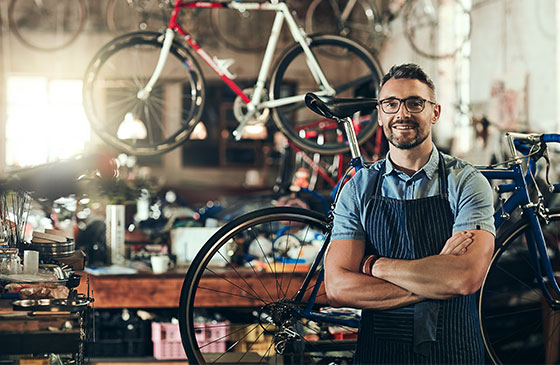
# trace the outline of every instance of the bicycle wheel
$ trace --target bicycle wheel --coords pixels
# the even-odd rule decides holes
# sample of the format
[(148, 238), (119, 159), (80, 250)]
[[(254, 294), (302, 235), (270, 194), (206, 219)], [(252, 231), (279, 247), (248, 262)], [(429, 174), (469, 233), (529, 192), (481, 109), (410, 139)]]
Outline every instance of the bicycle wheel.
[[(479, 312), (484, 342), (490, 359), (495, 363), (503, 364), (514, 363), (518, 364), (557, 363), (559, 359), (558, 353), (560, 336), (560, 315), (556, 309), (549, 306), (537, 281), (537, 272), (530, 260), (525, 235), (532, 234), (528, 219), (524, 219), (502, 235), (497, 240), (499, 247), (492, 260), (491, 265), (482, 286), (479, 302)], [(560, 268), (560, 258), (558, 249), (560, 241), (560, 210), (554, 210), (549, 223), (541, 222), (548, 249), (555, 272)]]
[(313, 0), (309, 6), (305, 16), (305, 29), (308, 34), (332, 34), (350, 38), (365, 45), (370, 45), (376, 33), (376, 27), (375, 20), (376, 13), (368, 1), (362, 0), (356, 1), (345, 20), (340, 19), (348, 6), (350, 1), (346, 0)]
[(147, 98), (140, 98), (137, 93), (144, 88), (154, 71), (163, 42), (163, 35), (151, 32), (138, 32), (124, 35), (114, 39), (98, 51), (88, 66), (84, 79), (83, 94), (84, 106), (88, 119), (94, 130), (103, 140), (117, 149), (128, 154), (149, 156), (166, 152), (178, 146), (186, 140), (200, 119), (204, 101), (204, 82), (200, 68), (188, 50), (175, 41), (160, 76)]
[(211, 10), (211, 26), (219, 41), (225, 46), (232, 50), (242, 52), (259, 52), (263, 51), (267, 45), (275, 15), (273, 11), (265, 11), (249, 10), (239, 11), (235, 9), (222, 8)]
[[(272, 109), (275, 123), (291, 142), (304, 150), (326, 154), (339, 154), (349, 150), (347, 139), (342, 128), (333, 120), (321, 118), (306, 107), (302, 97), (308, 92), (322, 93), (323, 88), (316, 80), (309, 67), (302, 47), (296, 43), (280, 59), (273, 74), (270, 89), (270, 100), (277, 100), (295, 95), (301, 95), (301, 100)], [(332, 97), (376, 97), (382, 73), (377, 61), (367, 50), (352, 40), (337, 36), (325, 35), (310, 38), (309, 46), (335, 93)], [(355, 118), (354, 125), (359, 143), (363, 143), (375, 132), (377, 124), (377, 109), (362, 110), (360, 116)]]
[(453, 57), (463, 46), (470, 39), (471, 27), (471, 17), (469, 12), (465, 9), (460, 0), (411, 0), (406, 6), (404, 17), (405, 32), (408, 40), (414, 51), (423, 56), (436, 59), (442, 58)]
[[(242, 216), (223, 227), (206, 242), (189, 267), (181, 292), (179, 318), (182, 341), (190, 363), (210, 363), (217, 362), (240, 363), (328, 363), (334, 359), (350, 361), (355, 342), (347, 339), (339, 342), (338, 337), (356, 337), (356, 330), (304, 319), (300, 313), (304, 309), (319, 274), (314, 274), (300, 304), (293, 300), (301, 286), (303, 279), (323, 242), (326, 225), (324, 216), (312, 211), (290, 207), (274, 207), (255, 211)], [(314, 308), (317, 308), (326, 302), (324, 290), (321, 285)]]
[(8, 16), (10, 29), (18, 40), (23, 44), (33, 49), (41, 51), (53, 51), (61, 49), (72, 43), (82, 31), (84, 27), (87, 14), (85, 0), (11, 0), (8, 10)]
[(144, 31), (148, 30), (155, 31), (160, 31), (165, 28), (168, 22), (164, 1), (160, 0), (108, 0), (106, 8), (106, 19), (107, 25), (110, 31), (116, 34), (120, 34), (137, 31)]

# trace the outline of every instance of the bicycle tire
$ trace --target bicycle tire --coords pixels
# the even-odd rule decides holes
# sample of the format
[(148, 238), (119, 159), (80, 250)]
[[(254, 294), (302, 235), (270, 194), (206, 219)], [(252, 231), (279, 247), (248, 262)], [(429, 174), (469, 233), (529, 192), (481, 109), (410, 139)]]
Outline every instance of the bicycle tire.
[[(376, 97), (379, 83), (383, 75), (378, 62), (365, 48), (354, 41), (336, 35), (324, 35), (310, 38), (308, 44), (335, 92), (331, 97)], [(308, 151), (326, 154), (338, 154), (350, 151), (345, 133), (334, 120), (322, 118), (307, 109), (303, 100), (272, 109), (273, 120), (290, 141), (300, 148)], [(308, 92), (322, 93), (321, 87), (310, 72), (303, 49), (298, 43), (287, 50), (279, 60), (273, 74), (270, 89), (270, 99), (275, 100), (294, 95), (303, 95)], [(358, 123), (354, 123), (359, 144), (364, 142), (374, 134), (377, 126), (377, 109), (362, 110)], [(335, 83), (332, 78), (338, 76)]]
[(160, 0), (135, 0), (131, 1), (125, 0), (108, 0), (106, 7), (106, 23), (108, 28), (112, 33), (117, 35), (137, 31), (160, 31), (165, 28), (168, 22), (168, 15), (164, 6), (164, 2)]
[(8, 20), (10, 29), (14, 36), (24, 45), (34, 50), (48, 52), (60, 50), (68, 46), (73, 43), (83, 30), (87, 16), (87, 10), (85, 0), (42, 0), (45, 6), (40, 10), (35, 1), (25, 0), (11, 0), (8, 9)]
[[(532, 229), (526, 217), (499, 236), (496, 242), (498, 247), (482, 285), (479, 300), (479, 316), (484, 343), (491, 361), (497, 364), (513, 363), (518, 364), (555, 363), (559, 360), (556, 353), (555, 361), (546, 355), (546, 347), (549, 341), (544, 326), (548, 315), (554, 315), (552, 322), (558, 327), (560, 318), (554, 309), (549, 308), (537, 282), (535, 269), (530, 262), (524, 235)], [(560, 237), (560, 209), (551, 209), (549, 225), (541, 220), (541, 225), (547, 241), (547, 248), (553, 255), (553, 268), (557, 270), (560, 258), (558, 248)]]
[[(460, 0), (431, 0), (430, 4), (435, 5), (431, 10), (433, 14), (426, 14), (426, 7), (423, 0), (411, 0), (405, 5), (404, 16), (404, 22), (405, 32), (408, 42), (415, 52), (425, 57), (433, 59), (439, 59), (452, 57), (461, 50), (463, 46), (470, 38), (472, 22), (470, 12), (465, 8)], [(454, 15), (449, 14), (460, 14), (464, 22), (463, 26), (465, 30), (457, 32), (458, 27), (454, 23), (447, 26), (439, 24), (441, 19), (445, 21), (453, 20)], [(447, 42), (439, 42), (442, 35), (449, 38), (451, 33), (455, 36), (454, 43), (451, 45), (448, 39)], [(447, 13), (447, 15), (442, 15), (442, 13)]]
[[(322, 242), (326, 228), (325, 217), (317, 212), (293, 207), (274, 207), (254, 211), (237, 218), (217, 231), (204, 245), (191, 263), (182, 287), (179, 308), (179, 324), (184, 348), (190, 363), (197, 364), (225, 361), (230, 362), (249, 363), (255, 360), (266, 363), (310, 363), (332, 357), (351, 359), (354, 343), (325, 339), (318, 341), (318, 332), (332, 338), (328, 331), (321, 333), (319, 323), (304, 320), (295, 312), (306, 305), (307, 294), (301, 304), (295, 304), (292, 299), (294, 294), (300, 287), (303, 275), (309, 270), (309, 263), (316, 254), (312, 248)], [(279, 329), (283, 323), (296, 331), (299, 338), (297, 346), (287, 346), (287, 352), (280, 356), (274, 349), (275, 338), (279, 340), (283, 332)], [(319, 303), (326, 302), (322, 286), (317, 296)], [(313, 276), (307, 293), (310, 293), (319, 273)], [(279, 228), (288, 228), (288, 234), (278, 235)], [(294, 258), (279, 260), (288, 252)], [(330, 352), (337, 345), (340, 353)], [(231, 258), (227, 253), (236, 252)], [(351, 347), (343, 351), (342, 346)], [(214, 317), (219, 310), (220, 317)], [(236, 304), (231, 298), (237, 298)]]
[[(163, 42), (164, 37), (161, 33), (147, 32), (136, 32), (123, 35), (112, 40), (100, 49), (89, 64), (84, 77), (83, 96), (84, 109), (92, 128), (101, 139), (118, 150), (128, 154), (142, 156), (157, 155), (168, 151), (182, 144), (190, 135), (200, 118), (204, 105), (205, 87), (202, 72), (189, 50), (178, 42), (174, 41), (164, 68), (158, 80), (148, 97), (143, 101), (136, 96), (147, 82), (155, 68)], [(119, 135), (119, 128), (125, 120), (141, 121), (146, 133), (145, 139), (140, 137), (142, 133), (134, 135), (133, 130), (128, 131), (128, 136)], [(141, 127), (136, 123), (130, 127)], [(173, 94), (181, 96), (173, 98)]]
[(365, 45), (370, 46), (376, 34), (376, 12), (367, 0), (358, 0), (351, 11), (345, 24), (343, 24), (340, 18), (345, 8), (341, 3), (346, 3), (349, 1), (313, 0), (310, 4), (305, 15), (305, 29), (308, 34), (332, 34), (347, 37), (360, 43)]
[(218, 39), (218, 41), (231, 50), (239, 52), (246, 52), (255, 53), (264, 51), (268, 42), (273, 21), (276, 13), (268, 11), (248, 10), (241, 12), (235, 9), (223, 8), (211, 9), (211, 28)]

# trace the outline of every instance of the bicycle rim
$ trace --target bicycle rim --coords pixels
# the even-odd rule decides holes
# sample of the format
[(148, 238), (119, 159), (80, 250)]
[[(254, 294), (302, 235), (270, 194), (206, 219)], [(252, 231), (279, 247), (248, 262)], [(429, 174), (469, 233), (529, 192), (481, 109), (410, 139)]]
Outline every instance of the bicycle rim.
[(424, 57), (438, 59), (452, 57), (457, 53), (470, 38), (471, 26), (471, 19), (470, 14), (464, 7), (461, 1), (457, 0), (429, 0), (412, 0), (406, 6), (404, 16), (405, 32), (410, 45), (416, 52)]
[(84, 27), (87, 14), (84, 0), (43, 0), (40, 2), (29, 0), (12, 0), (9, 5), (8, 14), (10, 29), (16, 38), (23, 44), (33, 49), (41, 51), (55, 51), (66, 47), (74, 41), (82, 31)]
[[(328, 154), (337, 154), (349, 151), (347, 139), (343, 130), (334, 120), (320, 117), (305, 107), (303, 97), (307, 92), (322, 93), (324, 89), (316, 80), (309, 67), (303, 50), (300, 45), (294, 45), (281, 58), (272, 77), (271, 92), (271, 99), (276, 100), (294, 95), (301, 95), (301, 101), (273, 108), (273, 118), (276, 124), (289, 140), (302, 149), (309, 151)], [(382, 74), (377, 62), (367, 50), (355, 42), (345, 38), (336, 36), (320, 36), (312, 38), (309, 46), (330, 84), (335, 90), (335, 95), (330, 95), (337, 98), (372, 97), (377, 97), (377, 90)], [(354, 120), (354, 127), (360, 144), (372, 136), (377, 126), (377, 109), (361, 110)]]
[(306, 13), (305, 24), (307, 34), (334, 34), (349, 38), (366, 45), (370, 45), (375, 34), (375, 13), (368, 2), (360, 0), (356, 2), (347, 19), (343, 22), (340, 18), (347, 5), (348, 1), (313, 0)]
[(204, 81), (199, 67), (187, 49), (174, 42), (161, 74), (147, 98), (142, 99), (138, 97), (138, 92), (143, 89), (152, 75), (159, 56), (164, 35), (150, 32), (138, 32), (124, 35), (115, 39), (102, 48), (95, 56), (88, 67), (85, 77), (83, 94), (85, 111), (94, 130), (103, 140), (117, 149), (128, 154), (149, 156), (166, 152), (178, 146), (186, 140), (200, 119), (204, 101)]
[(167, 15), (164, 6), (164, 2), (160, 0), (108, 0), (106, 8), (106, 18), (107, 26), (112, 33), (117, 34), (122, 34), (137, 31), (159, 31), (165, 28), (168, 22)]
[[(559, 359), (558, 350), (560, 335), (560, 314), (549, 306), (537, 281), (537, 272), (530, 260), (525, 235), (531, 228), (526, 218), (504, 234), (498, 240), (501, 245), (493, 257), (488, 273), (482, 285), (479, 303), (479, 314), (484, 342), (491, 361), (500, 364), (514, 363), (518, 364), (557, 363)], [(556, 210), (551, 215), (550, 224), (541, 223), (554, 271), (560, 267), (559, 242), (560, 244), (560, 211)]]
[[(264, 209), (247, 214), (226, 225), (210, 238), (194, 259), (187, 273), (181, 292), (179, 319), (183, 345), (190, 363), (212, 363), (217, 362), (240, 363), (315, 363), (334, 359), (350, 361), (355, 344), (353, 340), (337, 341), (334, 336), (355, 336), (356, 330), (332, 326), (302, 318), (298, 313), (308, 300), (318, 274), (314, 275), (301, 303), (295, 303), (294, 298), (324, 237), (325, 227), (324, 217), (312, 211), (289, 207), (278, 207)], [(315, 307), (325, 304), (326, 300), (323, 287), (320, 288)], [(284, 353), (279, 355), (275, 349), (289, 333), (292, 337), (284, 343)]]

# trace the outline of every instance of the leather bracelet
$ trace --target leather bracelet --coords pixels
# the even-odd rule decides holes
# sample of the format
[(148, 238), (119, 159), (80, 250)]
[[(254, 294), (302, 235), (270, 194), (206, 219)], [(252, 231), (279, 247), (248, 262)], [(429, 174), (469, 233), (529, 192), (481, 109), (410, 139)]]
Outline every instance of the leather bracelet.
[(363, 273), (366, 275), (371, 276), (372, 274), (372, 267), (377, 258), (375, 255), (369, 255), (362, 260), (361, 271)]

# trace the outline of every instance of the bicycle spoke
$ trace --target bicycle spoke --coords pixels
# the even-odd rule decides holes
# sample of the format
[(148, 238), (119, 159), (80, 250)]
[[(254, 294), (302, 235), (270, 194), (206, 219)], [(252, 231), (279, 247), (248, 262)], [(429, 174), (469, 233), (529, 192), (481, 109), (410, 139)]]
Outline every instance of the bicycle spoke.
[[(231, 268), (237, 275), (247, 286), (253, 293), (252, 294), (225, 277), (218, 274), (212, 270), (208, 268), (204, 269), (210, 272), (214, 275), (221, 278), (225, 281), (229, 283), (250, 295), (254, 294), (253, 298), (258, 300), (266, 304), (266, 300), (265, 302), (252, 287), (240, 274), (236, 268), (230, 265)], [(272, 296), (271, 299), (272, 301)]]
[[(287, 295), (291, 283), (293, 278), (296, 271), (296, 268), (298, 264), (297, 260), (298, 261), (300, 259), (296, 259), (296, 263), (294, 265), (289, 279), (288, 284), (286, 288), (286, 293), (283, 295)], [(303, 247), (303, 245), (300, 245), (300, 248), (298, 253), (297, 258), (302, 257)], [(306, 237), (308, 230), (309, 232), (309, 227), (306, 228), (306, 234), (303, 236)], [(294, 298), (296, 294), (295, 293), (292, 297), (293, 300)]]
[[(199, 289), (210, 291), (216, 293), (225, 294), (230, 296), (244, 298), (257, 300), (262, 302), (265, 303), (261, 298), (257, 296), (257, 297), (250, 295), (244, 295), (233, 293), (227, 292), (213, 288), (208, 288), (203, 286), (199, 286)], [(247, 294), (251, 294), (242, 288), (240, 287), (239, 287), (232, 282), (227, 280), (225, 281), (227, 281), (231, 284), (246, 292)]]

